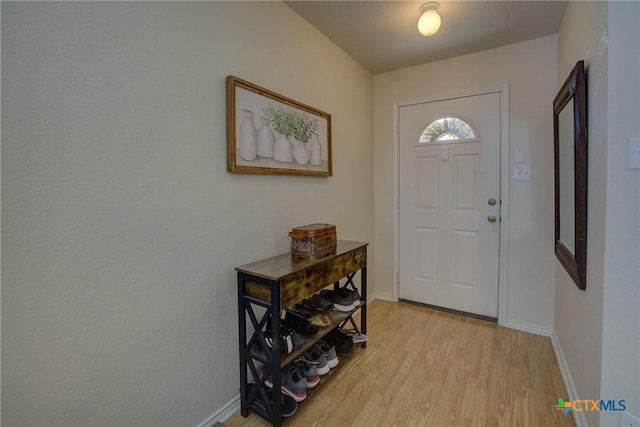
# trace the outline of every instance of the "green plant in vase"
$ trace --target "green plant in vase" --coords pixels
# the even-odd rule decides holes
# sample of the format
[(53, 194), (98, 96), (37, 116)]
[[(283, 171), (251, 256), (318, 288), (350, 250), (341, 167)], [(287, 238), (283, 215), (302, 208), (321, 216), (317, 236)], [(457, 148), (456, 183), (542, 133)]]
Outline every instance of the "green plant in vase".
[(292, 152), (292, 144), (290, 139), (294, 133), (294, 127), (293, 118), (290, 111), (288, 111), (280, 104), (268, 103), (263, 109), (263, 113), (270, 121), (271, 128), (277, 135), (274, 144), (274, 151), (273, 156), (274, 160), (285, 163), (293, 162), (294, 158)]
[(278, 133), (287, 136), (292, 136), (294, 133), (294, 121), (291, 112), (286, 110), (281, 104), (274, 105), (276, 104), (268, 103), (263, 110), (264, 114), (270, 121), (272, 129)]
[(317, 133), (319, 125), (317, 118), (312, 118), (305, 114), (301, 113), (297, 111), (292, 111), (294, 132), (293, 136), (298, 140), (302, 142), (307, 142), (312, 136), (312, 135)]
[(283, 162), (290, 162), (294, 160), (299, 164), (304, 166), (309, 162), (312, 150), (308, 141), (310, 140), (313, 135), (317, 135), (319, 127), (318, 119), (296, 110), (284, 108), (281, 104), (268, 103), (263, 110), (265, 115), (270, 121), (272, 129), (277, 133), (283, 137), (277, 137), (274, 147), (274, 159)]

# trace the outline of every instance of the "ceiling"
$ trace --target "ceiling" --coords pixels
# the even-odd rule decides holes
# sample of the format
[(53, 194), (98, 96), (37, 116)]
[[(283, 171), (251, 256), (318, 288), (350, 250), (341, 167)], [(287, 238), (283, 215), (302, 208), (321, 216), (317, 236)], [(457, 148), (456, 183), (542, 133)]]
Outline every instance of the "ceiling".
[(285, 3), (371, 72), (375, 74), (408, 67), (524, 41), (557, 33), (568, 1), (466, 1), (440, 0), (438, 12), (443, 20), (440, 31), (432, 37), (424, 37), (417, 30), (420, 6), (428, 1), (381, 1), (354, 0), (350, 1), (285, 1)]

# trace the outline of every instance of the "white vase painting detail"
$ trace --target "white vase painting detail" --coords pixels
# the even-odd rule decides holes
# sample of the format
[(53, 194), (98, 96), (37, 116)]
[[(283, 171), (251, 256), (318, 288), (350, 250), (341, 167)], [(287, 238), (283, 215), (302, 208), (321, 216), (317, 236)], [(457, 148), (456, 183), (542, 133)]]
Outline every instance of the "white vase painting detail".
[(311, 155), (309, 151), (306, 147), (306, 143), (300, 141), (293, 137), (291, 141), (293, 145), (292, 154), (296, 162), (302, 166), (305, 166), (309, 161)]
[(255, 114), (253, 111), (242, 109), (241, 111), (244, 117), (239, 129), (239, 145), (240, 155), (244, 160), (251, 161), (255, 159), (257, 152), (257, 131), (253, 122), (253, 118)]
[(322, 148), (321, 144), (319, 140), (319, 134), (314, 134), (311, 139), (310, 144), (309, 142), (310, 148), (310, 163), (315, 166), (319, 166), (322, 165)]
[(274, 157), (274, 148), (275, 136), (270, 127), (270, 119), (261, 116), (261, 124), (257, 131), (257, 155), (261, 157), (270, 158)]
[(274, 154), (273, 156), (274, 160), (285, 163), (291, 163), (294, 159), (292, 153), (292, 147), (291, 143), (286, 135), (282, 134), (278, 134), (275, 140), (274, 147)]

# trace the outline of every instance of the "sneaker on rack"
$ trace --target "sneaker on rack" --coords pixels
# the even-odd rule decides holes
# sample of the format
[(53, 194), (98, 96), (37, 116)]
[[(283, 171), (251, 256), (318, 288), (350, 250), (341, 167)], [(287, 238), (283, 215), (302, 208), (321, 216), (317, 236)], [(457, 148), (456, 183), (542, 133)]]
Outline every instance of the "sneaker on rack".
[(306, 307), (302, 304), (301, 303), (298, 303), (288, 310), (294, 311), (297, 314), (303, 317), (306, 317), (311, 316), (317, 314), (316, 311), (310, 309)]
[(335, 349), (338, 356), (345, 357), (349, 355), (353, 349), (353, 342), (352, 338), (339, 328), (335, 328), (330, 332), (322, 338), (331, 346), (335, 346)]
[[(304, 345), (305, 339), (300, 335), (292, 328), (283, 321), (281, 319), (280, 324), (280, 334), (284, 337), (290, 337), (293, 348), (292, 350), (300, 347)], [(271, 324), (272, 323), (268, 322), (266, 328), (266, 336), (272, 336), (271, 331)], [(292, 351), (288, 351), (286, 354), (290, 353)]]
[(283, 322), (281, 322), (280, 327), (283, 334), (291, 337), (292, 342), (294, 349), (300, 348), (305, 344), (306, 340), (292, 328), (287, 325)]
[[(257, 385), (253, 383), (249, 383), (247, 386), (248, 397), (255, 395), (252, 402), (257, 406), (269, 414), (270, 410), (266, 407), (273, 408), (273, 394), (272, 390), (268, 390), (263, 389), (264, 395), (258, 390)], [(298, 405), (294, 398), (283, 393), (281, 395), (281, 411), (283, 417), (290, 417), (296, 412)], [(265, 395), (268, 400), (269, 404), (265, 403)]]
[(323, 313), (327, 313), (332, 310), (334, 309), (334, 307), (333, 303), (329, 301), (325, 298), (319, 294), (313, 294), (308, 300), (316, 306), (320, 308), (321, 309)]
[(287, 366), (282, 372), (282, 383), (281, 390), (283, 394), (286, 394), (294, 398), (296, 402), (302, 402), (307, 396), (307, 381), (306, 379), (295, 366)]
[(307, 388), (313, 388), (319, 384), (320, 380), (316, 365), (310, 363), (301, 358), (294, 360), (292, 365), (295, 366), (306, 379), (307, 381)]
[(314, 313), (318, 314), (323, 313), (325, 312), (325, 308), (323, 305), (319, 304), (311, 298), (308, 298), (301, 301), (297, 304), (296, 305), (308, 310)]
[(316, 366), (317, 371), (319, 375), (325, 375), (330, 371), (324, 352), (318, 351), (314, 346), (302, 355), (302, 359), (311, 364)]
[(299, 333), (302, 334), (312, 335), (318, 333), (318, 328), (310, 323), (305, 317), (288, 309), (287, 308), (284, 321), (286, 325), (290, 326), (294, 330)]
[[(281, 354), (285, 355), (291, 353), (294, 347), (292, 341), (291, 336), (284, 336), (280, 335), (279, 338)], [(269, 331), (265, 333), (265, 340), (267, 345), (271, 350), (273, 347), (274, 341)]]
[(331, 369), (336, 367), (339, 363), (338, 356), (337, 358), (336, 350), (335, 346), (331, 346), (324, 341), (319, 339), (315, 346), (319, 351), (323, 352), (327, 361), (327, 364)]
[(273, 381), (269, 371), (268, 373), (268, 370), (267, 365), (264, 365), (260, 368), (260, 372), (263, 377), (265, 377), (265, 379), (264, 383), (266, 387), (270, 389), (273, 388)]
[(351, 295), (352, 300), (355, 305), (356, 306), (360, 305), (361, 297), (357, 289), (353, 290), (347, 289), (347, 290)]
[(351, 337), (354, 344), (366, 342), (368, 337), (364, 334), (358, 331), (352, 330), (348, 330), (345, 334)]
[(344, 312), (348, 312), (353, 310), (356, 306), (353, 301), (352, 296), (349, 291), (343, 288), (336, 290), (324, 290), (319, 293), (329, 301), (332, 302), (336, 310)]

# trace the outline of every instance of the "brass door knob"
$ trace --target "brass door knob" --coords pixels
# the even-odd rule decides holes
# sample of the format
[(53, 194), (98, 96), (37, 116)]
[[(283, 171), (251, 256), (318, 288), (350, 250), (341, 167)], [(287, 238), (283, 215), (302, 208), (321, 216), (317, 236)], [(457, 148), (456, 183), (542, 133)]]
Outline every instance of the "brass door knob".
[(492, 222), (496, 222), (497, 218), (495, 215), (489, 215), (491, 216), (487, 216), (489, 217), (487, 218), (489, 222), (494, 223)]

